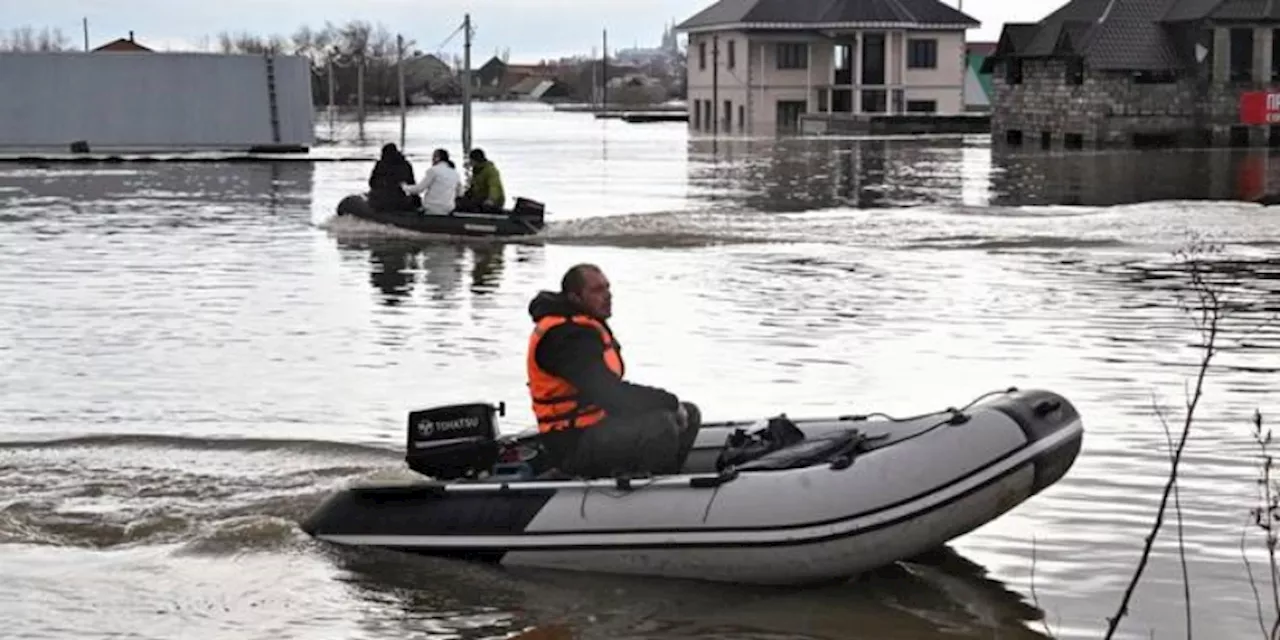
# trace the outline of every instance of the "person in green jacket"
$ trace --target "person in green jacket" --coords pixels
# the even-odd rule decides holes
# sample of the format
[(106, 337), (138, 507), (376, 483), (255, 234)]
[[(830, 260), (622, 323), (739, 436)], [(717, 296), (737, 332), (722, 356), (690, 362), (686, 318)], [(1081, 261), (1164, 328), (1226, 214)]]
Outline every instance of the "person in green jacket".
[(477, 148), (470, 152), (472, 174), (467, 189), (457, 202), (457, 211), (500, 212), (505, 204), (505, 195), (500, 174), (496, 166), (487, 159), (483, 150)]

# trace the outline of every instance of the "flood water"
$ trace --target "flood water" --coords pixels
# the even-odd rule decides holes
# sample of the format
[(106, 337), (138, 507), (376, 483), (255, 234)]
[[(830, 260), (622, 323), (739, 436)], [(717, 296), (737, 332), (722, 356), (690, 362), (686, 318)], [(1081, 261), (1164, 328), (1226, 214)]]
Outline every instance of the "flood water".
[[(1193, 317), (1180, 307), (1186, 281), (1173, 254), (1194, 230), (1226, 246), (1215, 270), (1234, 306), (1186, 454), (1179, 492), (1196, 633), (1257, 634), (1257, 614), (1240, 548), (1259, 470), (1248, 422), (1254, 410), (1280, 418), (1280, 327), (1261, 322), (1280, 311), (1280, 212), (1240, 201), (1265, 193), (1273, 159), (1227, 152), (994, 153), (983, 140), (690, 140), (682, 124), (628, 125), (528, 106), (477, 105), (475, 139), (501, 167), (508, 193), (545, 201), (552, 216), (547, 240), (527, 243), (449, 242), (375, 236), (370, 229), (324, 228), (339, 198), (363, 187), (372, 162), (0, 166), (0, 612), (6, 638), (505, 638), (529, 628), (587, 638), (1023, 638), (1100, 636), (1136, 563), (1168, 470), (1166, 436), (1152, 407), (1154, 396), (1180, 426), (1184, 388), (1200, 355)], [(1052, 388), (1075, 402), (1087, 425), (1083, 452), (1064, 480), (938, 554), (830, 587), (781, 589), (527, 571), (340, 549), (312, 542), (294, 524), (330, 492), (352, 480), (402, 477), (403, 420), (409, 409), (473, 400), (507, 401), (506, 430), (529, 420), (523, 374), (529, 299), (580, 260), (598, 263), (614, 283), (615, 329), (628, 354), (628, 376), (697, 401), (707, 419), (881, 411), (900, 415), (962, 405), (981, 393), (1010, 386)], [(1183, 637), (1182, 589), (1172, 512), (1121, 631), (1123, 637)], [(419, 174), (435, 145), (458, 152), (458, 111), (443, 107), (409, 117), (409, 149)], [(398, 133), (394, 115), (368, 122), (364, 143), (349, 122), (338, 127), (341, 144), (318, 153), (369, 157)], [(1263, 571), (1262, 535), (1250, 528), (1246, 542), (1255, 573)]]

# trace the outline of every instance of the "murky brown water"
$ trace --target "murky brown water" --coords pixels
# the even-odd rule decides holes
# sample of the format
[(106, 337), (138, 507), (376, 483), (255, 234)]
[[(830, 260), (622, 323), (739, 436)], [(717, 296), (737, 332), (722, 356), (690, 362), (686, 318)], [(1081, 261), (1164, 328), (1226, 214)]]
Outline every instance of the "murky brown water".
[[(367, 237), (367, 230), (317, 228), (343, 194), (362, 188), (370, 163), (0, 166), (0, 441), (0, 615), (11, 638), (500, 638), (531, 626), (565, 625), (580, 637), (653, 638), (1041, 637), (1043, 609), (1055, 635), (1098, 638), (1133, 568), (1167, 468), (1166, 438), (1150, 406), (1153, 393), (1177, 411), (1196, 353), (1191, 318), (1179, 308), (1171, 254), (1194, 229), (1227, 243), (1234, 299), (1247, 304), (1226, 336), (1233, 347), (1249, 322), (1280, 311), (1280, 213), (1226, 200), (1260, 194), (1267, 159), (1230, 153), (995, 155), (979, 141), (690, 141), (680, 125), (628, 125), (507, 105), (477, 107), (476, 139), (500, 164), (510, 192), (544, 200), (556, 216), (545, 243), (448, 243)], [(696, 400), (709, 419), (877, 410), (900, 413), (964, 403), (980, 393), (1012, 385), (1054, 388), (1078, 404), (1088, 427), (1084, 451), (1064, 481), (995, 522), (956, 541), (951, 552), (822, 590), (766, 589), (522, 571), (333, 549), (308, 540), (293, 523), (333, 489), (356, 478), (399, 475), (403, 414), (411, 408), (480, 398), (508, 401), (511, 428), (528, 418), (522, 373), (529, 297), (583, 259), (600, 263), (615, 283), (615, 328), (628, 347), (630, 375)], [(1258, 628), (1239, 545), (1255, 485), (1247, 416), (1256, 408), (1280, 416), (1280, 331), (1271, 325), (1220, 356), (1188, 450), (1181, 492), (1197, 634), (1251, 635)], [(1123, 630), (1128, 637), (1182, 636), (1181, 588), (1172, 526), (1165, 530)], [(443, 109), (410, 119), (412, 153), (456, 143), (456, 114)], [(395, 133), (395, 118), (370, 123), (367, 149), (352, 142), (326, 154), (366, 154)], [(1036, 550), (1034, 598), (1029, 579), (1033, 538)]]

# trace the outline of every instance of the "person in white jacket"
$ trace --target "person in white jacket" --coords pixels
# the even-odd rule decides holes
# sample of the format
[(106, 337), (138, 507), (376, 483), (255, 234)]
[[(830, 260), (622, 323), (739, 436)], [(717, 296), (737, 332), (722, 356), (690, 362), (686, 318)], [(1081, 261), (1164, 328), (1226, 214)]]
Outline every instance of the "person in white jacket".
[(406, 184), (402, 185), (404, 192), (408, 195), (420, 194), (423, 208), (427, 214), (447, 215), (455, 209), (456, 200), (462, 193), (461, 179), (447, 151), (443, 149), (435, 149), (432, 156), (432, 165), (417, 184), (413, 185)]

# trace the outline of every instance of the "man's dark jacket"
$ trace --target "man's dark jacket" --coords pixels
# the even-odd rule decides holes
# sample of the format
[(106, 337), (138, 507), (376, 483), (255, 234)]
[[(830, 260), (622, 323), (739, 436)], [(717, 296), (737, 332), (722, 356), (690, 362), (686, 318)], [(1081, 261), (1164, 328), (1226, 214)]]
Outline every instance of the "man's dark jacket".
[[(604, 342), (599, 332), (593, 327), (567, 322), (556, 326), (547, 331), (539, 342), (534, 355), (536, 364), (545, 371), (566, 380), (579, 390), (582, 401), (600, 407), (611, 417), (624, 417), (656, 410), (676, 411), (679, 407), (678, 397), (662, 389), (630, 383), (622, 380), (607, 367), (603, 359)], [(528, 310), (535, 323), (548, 316), (568, 316), (586, 314), (558, 293), (543, 290), (531, 300)]]

